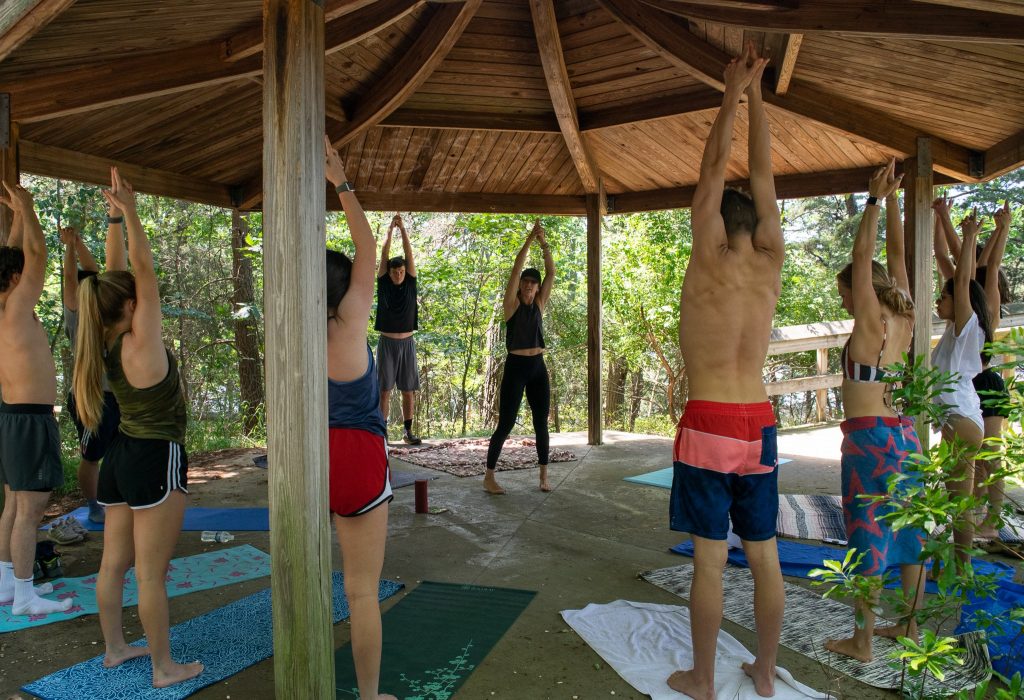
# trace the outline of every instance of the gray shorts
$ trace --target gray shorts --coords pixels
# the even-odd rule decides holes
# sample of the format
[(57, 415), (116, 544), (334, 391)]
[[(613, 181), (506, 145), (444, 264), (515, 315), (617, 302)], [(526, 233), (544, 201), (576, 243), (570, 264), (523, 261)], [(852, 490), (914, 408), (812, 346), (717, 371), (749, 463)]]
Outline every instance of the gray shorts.
[(390, 338), (382, 335), (379, 339), (377, 350), (377, 368), (380, 387), (381, 391), (389, 391), (397, 386), (399, 391), (416, 391), (420, 388), (416, 355), (416, 347), (414, 337), (399, 339)]
[(63, 467), (61, 462), (59, 433), (52, 406), (32, 404), (2, 404), (0, 408), (0, 481), (8, 486), (13, 491), (27, 491), (48, 492), (60, 487), (64, 481)]

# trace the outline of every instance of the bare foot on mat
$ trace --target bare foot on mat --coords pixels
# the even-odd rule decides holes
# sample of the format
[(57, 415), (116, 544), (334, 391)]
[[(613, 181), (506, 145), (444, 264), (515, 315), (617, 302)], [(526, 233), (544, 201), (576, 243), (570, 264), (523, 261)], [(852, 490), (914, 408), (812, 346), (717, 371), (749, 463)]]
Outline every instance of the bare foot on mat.
[(774, 686), (774, 682), (776, 671), (774, 667), (763, 669), (756, 663), (743, 663), (742, 667), (744, 671), (754, 682), (755, 691), (762, 697), (772, 697), (775, 695)]
[(102, 663), (105, 668), (113, 668), (130, 659), (149, 655), (150, 651), (147, 646), (135, 647), (126, 645), (122, 649), (114, 650), (108, 649), (105, 654)]
[(152, 687), (159, 688), (166, 687), (189, 680), (199, 675), (204, 669), (203, 664), (196, 662), (187, 664), (172, 664), (167, 670), (159, 672), (154, 668)]
[(872, 651), (870, 647), (866, 649), (860, 646), (855, 644), (852, 638), (848, 639), (836, 640), (827, 640), (824, 645), (826, 649), (835, 653), (844, 655), (862, 662), (869, 662), (873, 660)]
[(713, 685), (698, 682), (694, 677), (694, 673), (691, 669), (690, 671), (675, 671), (666, 681), (670, 688), (695, 700), (715, 700), (715, 694)]
[(874, 629), (874, 635), (880, 637), (896, 640), (899, 637), (908, 637), (916, 641), (918, 637), (916, 629), (908, 631), (908, 624), (896, 624), (887, 626), (876, 626)]

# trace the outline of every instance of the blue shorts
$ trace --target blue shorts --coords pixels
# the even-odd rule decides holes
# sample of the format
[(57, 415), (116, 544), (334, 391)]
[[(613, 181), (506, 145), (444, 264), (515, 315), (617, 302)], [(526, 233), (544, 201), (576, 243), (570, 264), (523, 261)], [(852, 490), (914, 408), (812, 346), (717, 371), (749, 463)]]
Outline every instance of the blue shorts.
[(770, 402), (754, 404), (731, 404), (696, 400), (688, 402), (677, 429), (673, 463), (674, 471), (670, 508), (670, 528), (710, 540), (726, 540), (731, 516), (734, 532), (745, 541), (766, 541), (776, 536), (778, 509), (778, 489), (777, 440), (775, 420)]
[(888, 501), (873, 502), (861, 496), (882, 496), (888, 494), (889, 479), (908, 469), (908, 458), (922, 449), (910, 418), (880, 417), (860, 417), (846, 420), (840, 425), (844, 435), (842, 446), (842, 499), (848, 546), (865, 555), (855, 570), (861, 575), (882, 575), (890, 565), (920, 564), (924, 532), (911, 528), (893, 529), (890, 523), (878, 518), (894, 509)]

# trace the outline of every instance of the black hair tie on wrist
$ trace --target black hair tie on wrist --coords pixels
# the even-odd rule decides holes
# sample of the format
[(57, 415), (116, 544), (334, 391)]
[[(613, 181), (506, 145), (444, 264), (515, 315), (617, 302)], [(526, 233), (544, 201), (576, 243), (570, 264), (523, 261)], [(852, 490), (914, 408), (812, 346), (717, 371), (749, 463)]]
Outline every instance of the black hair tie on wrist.
[(122, 224), (125, 221), (123, 216), (112, 217), (108, 216), (107, 221), (108, 225)]
[(874, 196), (868, 196), (866, 206), (874, 206), (878, 204), (878, 198)]

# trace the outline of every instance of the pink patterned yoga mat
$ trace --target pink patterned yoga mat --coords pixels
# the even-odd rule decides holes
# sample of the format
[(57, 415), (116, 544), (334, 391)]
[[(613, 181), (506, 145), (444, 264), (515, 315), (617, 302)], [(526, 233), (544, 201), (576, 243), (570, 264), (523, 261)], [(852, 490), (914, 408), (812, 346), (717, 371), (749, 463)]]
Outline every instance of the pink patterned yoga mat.
[[(484, 475), (486, 468), (486, 458), (489, 442), (489, 438), (465, 438), (426, 443), (418, 447), (398, 447), (389, 449), (389, 455), (411, 464), (438, 470), (461, 477)], [(497, 471), (529, 469), (537, 466), (536, 442), (531, 438), (510, 437), (505, 443), (497, 467)], [(576, 457), (572, 452), (558, 449), (550, 449), (549, 454), (549, 463), (574, 461)]]

